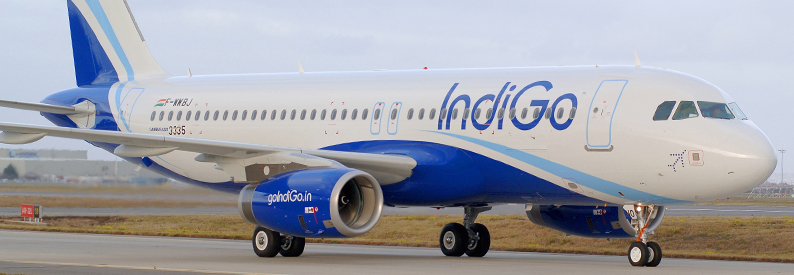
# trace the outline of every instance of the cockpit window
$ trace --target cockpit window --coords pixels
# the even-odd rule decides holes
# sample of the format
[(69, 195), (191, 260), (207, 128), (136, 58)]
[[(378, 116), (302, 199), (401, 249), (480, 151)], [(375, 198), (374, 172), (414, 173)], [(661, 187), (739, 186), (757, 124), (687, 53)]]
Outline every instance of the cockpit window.
[(736, 102), (731, 102), (733, 103), (728, 103), (728, 105), (732, 111), (736, 118), (743, 120), (747, 120), (748, 119), (744, 113), (741, 110)]
[(672, 112), (676, 102), (674, 101), (665, 101), (658, 106), (653, 118), (654, 121), (667, 120)]
[(731, 111), (725, 103), (720, 103), (701, 101), (697, 101), (698, 105), (703, 116), (704, 117), (711, 118), (730, 119), (734, 119), (735, 117)]
[(674, 115), (673, 116), (673, 120), (680, 120), (690, 118), (698, 117), (698, 112), (696, 108), (695, 103), (691, 101), (682, 101), (679, 105)]

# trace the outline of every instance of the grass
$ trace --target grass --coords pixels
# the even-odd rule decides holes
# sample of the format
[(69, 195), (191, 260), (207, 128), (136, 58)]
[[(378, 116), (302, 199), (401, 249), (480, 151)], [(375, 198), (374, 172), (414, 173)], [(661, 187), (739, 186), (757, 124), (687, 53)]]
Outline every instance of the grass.
[(34, 204), (43, 205), (46, 207), (62, 207), (77, 208), (81, 207), (90, 208), (132, 208), (149, 207), (166, 208), (189, 207), (236, 207), (236, 201), (211, 201), (189, 200), (168, 200), (109, 198), (97, 197), (71, 197), (49, 196), (0, 196), (0, 207), (20, 207), (21, 204)]
[(736, 197), (731, 197), (726, 199), (716, 201), (706, 202), (695, 204), (698, 205), (710, 205), (733, 206), (769, 206), (790, 207), (794, 207), (794, 198), (758, 198)]
[[(668, 217), (651, 239), (663, 246), (665, 257), (779, 262), (794, 262), (794, 218), (786, 217)], [(47, 226), (35, 226), (5, 222), (9, 220), (20, 220), (16, 217), (0, 217), (0, 229), (34, 230), (67, 232), (213, 238), (249, 240), (253, 226), (245, 222), (237, 215), (179, 215), (80, 217), (46, 217)], [(631, 239), (595, 239), (567, 236), (563, 233), (532, 224), (525, 216), (513, 215), (481, 215), (478, 221), (488, 226), (492, 237), (492, 249), (496, 250), (621, 255), (625, 255)], [(447, 223), (460, 221), (460, 216), (409, 215), (384, 215), (373, 230), (357, 238), (345, 239), (306, 240), (312, 242), (350, 244), (389, 245), (423, 247), (437, 247), (439, 230)]]

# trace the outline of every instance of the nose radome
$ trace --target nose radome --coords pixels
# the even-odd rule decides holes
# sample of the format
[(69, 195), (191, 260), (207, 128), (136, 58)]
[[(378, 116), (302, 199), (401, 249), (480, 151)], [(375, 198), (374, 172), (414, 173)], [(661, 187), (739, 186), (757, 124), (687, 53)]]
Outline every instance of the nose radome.
[(737, 193), (747, 191), (761, 184), (768, 179), (776, 167), (777, 163), (777, 157), (774, 149), (766, 136), (756, 128), (755, 129), (733, 136), (728, 139), (728, 144), (734, 148), (727, 149), (732, 152), (725, 163), (726, 175), (730, 185)]

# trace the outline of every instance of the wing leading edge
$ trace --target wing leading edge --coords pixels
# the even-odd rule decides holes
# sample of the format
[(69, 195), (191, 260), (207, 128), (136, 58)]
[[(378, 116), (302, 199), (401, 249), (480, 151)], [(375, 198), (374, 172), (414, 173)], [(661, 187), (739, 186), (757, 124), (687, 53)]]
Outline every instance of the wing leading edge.
[(176, 150), (200, 153), (196, 161), (217, 163), (236, 181), (249, 181), (245, 176), (244, 170), (245, 165), (275, 163), (297, 163), (304, 167), (326, 167), (340, 164), (370, 173), (382, 185), (397, 183), (411, 176), (413, 168), (418, 164), (410, 156), (305, 149), (213, 140), (134, 133), (33, 125), (0, 122), (0, 143), (19, 144), (34, 142), (45, 136), (49, 136), (117, 144), (121, 144), (113, 153), (123, 157), (142, 157), (162, 155)]

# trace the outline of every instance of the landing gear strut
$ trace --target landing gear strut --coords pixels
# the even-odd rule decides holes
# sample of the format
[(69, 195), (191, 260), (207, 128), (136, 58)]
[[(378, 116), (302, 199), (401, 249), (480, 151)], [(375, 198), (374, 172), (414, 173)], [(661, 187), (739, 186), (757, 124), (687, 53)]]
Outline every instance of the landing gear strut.
[(255, 254), (260, 257), (273, 257), (279, 254), (285, 257), (295, 257), (299, 256), (303, 253), (305, 246), (305, 238), (292, 236), (283, 236), (279, 233), (266, 228), (257, 226), (254, 232), (252, 241)]
[(652, 205), (635, 205), (634, 209), (636, 216), (636, 223), (632, 223), (636, 232), (636, 241), (631, 244), (628, 251), (628, 257), (629, 261), (632, 266), (641, 266), (654, 267), (658, 266), (662, 258), (662, 251), (660, 246), (656, 242), (647, 242), (648, 235), (652, 235), (655, 232), (647, 231), (646, 230), (650, 224), (650, 220), (656, 216), (659, 210), (660, 209)]
[(488, 251), (490, 247), (490, 235), (488, 229), (483, 225), (475, 222), (478, 215), (483, 212), (491, 210), (491, 207), (476, 207), (466, 206), (464, 209), (464, 217), (463, 224), (455, 223), (451, 223), (444, 226), (439, 237), (439, 242), (441, 250), (446, 256), (458, 257), (463, 255), (464, 253), (470, 257), (483, 257)]

